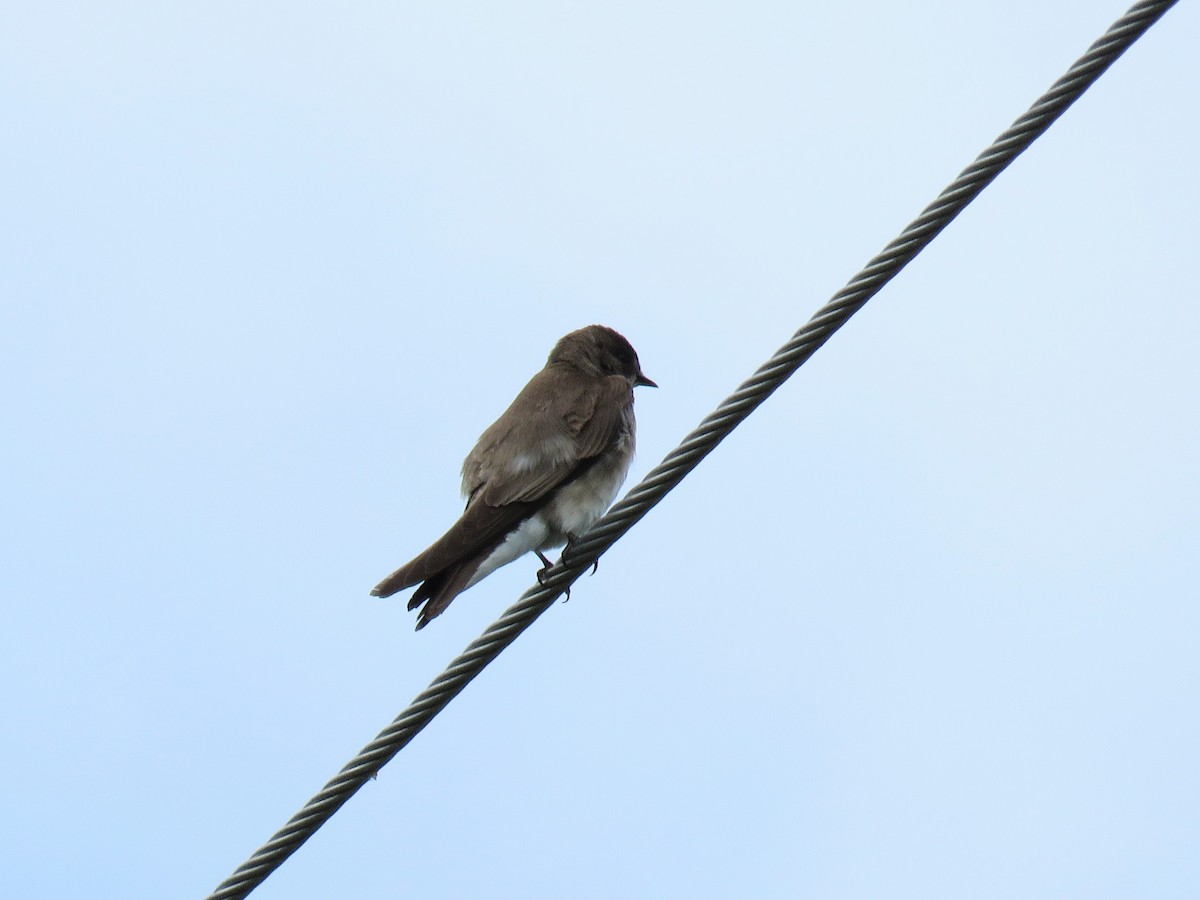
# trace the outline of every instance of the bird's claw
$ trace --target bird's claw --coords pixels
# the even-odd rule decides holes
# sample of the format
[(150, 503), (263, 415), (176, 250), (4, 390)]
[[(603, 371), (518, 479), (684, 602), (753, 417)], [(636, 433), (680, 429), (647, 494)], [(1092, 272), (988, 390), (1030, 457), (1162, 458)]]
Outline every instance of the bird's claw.
[[(572, 532), (568, 532), (567, 537), (568, 541), (563, 555), (565, 559), (570, 553), (573, 544), (578, 541), (578, 535)], [(598, 570), (599, 561), (597, 557), (593, 562), (590, 574), (594, 576)]]
[(543, 564), (543, 567), (538, 571), (536, 576), (539, 584), (544, 585), (548, 571), (552, 568), (553, 564), (549, 558), (539, 550), (534, 550), (535, 553)]

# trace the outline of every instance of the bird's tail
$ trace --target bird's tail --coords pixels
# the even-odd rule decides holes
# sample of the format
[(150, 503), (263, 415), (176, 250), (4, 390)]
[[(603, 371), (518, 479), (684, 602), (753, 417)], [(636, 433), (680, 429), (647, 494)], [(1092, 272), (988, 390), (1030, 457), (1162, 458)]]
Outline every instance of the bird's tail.
[(407, 607), (410, 611), (421, 607), (415, 630), (420, 630), (432, 620), (446, 610), (455, 597), (467, 588), (482, 561), (482, 557), (477, 557), (463, 563), (449, 567), (435, 576), (424, 581), (409, 600)]
[(421, 628), (445, 609), (456, 596), (468, 587), (479, 568), (508, 534), (535, 511), (537, 504), (533, 502), (516, 502), (493, 508), (481, 502), (469, 504), (462, 517), (449, 531), (423, 553), (382, 580), (370, 593), (375, 596), (387, 597), (414, 585), (421, 584), (407, 606), (411, 610), (425, 603), (416, 628)]
[(372, 596), (387, 597), (414, 585), (421, 583), (406, 605), (410, 611), (422, 606), (415, 629), (420, 630), (434, 618), (441, 614), (459, 594), (467, 588), (486, 553), (449, 566), (435, 573), (428, 573), (418, 564), (423, 561), (420, 557), (388, 576), (371, 591)]

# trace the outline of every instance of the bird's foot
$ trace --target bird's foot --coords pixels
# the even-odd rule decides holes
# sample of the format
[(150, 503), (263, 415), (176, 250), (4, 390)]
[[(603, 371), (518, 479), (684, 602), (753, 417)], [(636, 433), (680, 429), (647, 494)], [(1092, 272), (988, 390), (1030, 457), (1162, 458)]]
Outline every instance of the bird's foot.
[[(553, 564), (540, 550), (534, 550), (536, 554), (543, 563), (543, 568), (538, 571), (537, 576), (539, 584), (545, 585), (547, 572), (552, 568)], [(564, 603), (570, 600), (570, 587), (568, 586), (565, 590)]]
[[(567, 532), (567, 545), (564, 551), (564, 558), (566, 558), (570, 553), (573, 544), (579, 540), (578, 535), (572, 532)], [(598, 558), (593, 563), (590, 575), (594, 575), (598, 570)]]

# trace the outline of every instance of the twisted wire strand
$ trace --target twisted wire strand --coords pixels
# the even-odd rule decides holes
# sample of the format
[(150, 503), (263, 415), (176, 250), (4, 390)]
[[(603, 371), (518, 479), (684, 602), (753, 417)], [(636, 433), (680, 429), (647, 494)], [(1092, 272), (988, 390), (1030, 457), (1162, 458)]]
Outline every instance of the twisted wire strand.
[(929, 244), (983, 189), (1057, 119), (1106, 69), (1178, 0), (1144, 0), (1131, 7), (1042, 97), (951, 183), (924, 211), (823, 306), (804, 326), (613, 507), (585, 535), (567, 547), (561, 560), (546, 573), (544, 581), (528, 590), (454, 660), (390, 725), (365, 747), (274, 836), (217, 888), (206, 900), (234, 900), (245, 897), (264, 880), (389, 761), (480, 672), (542, 614), (597, 559), (653, 507), (895, 275)]

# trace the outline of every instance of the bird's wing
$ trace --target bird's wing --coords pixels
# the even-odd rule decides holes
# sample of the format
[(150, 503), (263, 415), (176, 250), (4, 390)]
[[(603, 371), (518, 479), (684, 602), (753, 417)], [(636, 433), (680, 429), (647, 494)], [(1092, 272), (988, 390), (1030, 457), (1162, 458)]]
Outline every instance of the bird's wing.
[(572, 477), (618, 439), (624, 416), (633, 401), (630, 381), (620, 375), (586, 380), (548, 368), (537, 374), (515, 400), (507, 413), (483, 434), (463, 465), (463, 488), (470, 498), (468, 508), (479, 502), (492, 507), (539, 500)]

